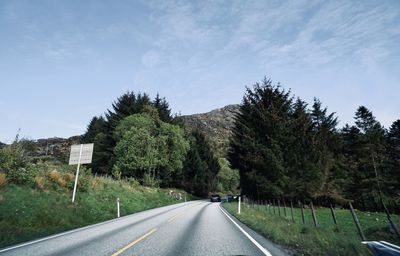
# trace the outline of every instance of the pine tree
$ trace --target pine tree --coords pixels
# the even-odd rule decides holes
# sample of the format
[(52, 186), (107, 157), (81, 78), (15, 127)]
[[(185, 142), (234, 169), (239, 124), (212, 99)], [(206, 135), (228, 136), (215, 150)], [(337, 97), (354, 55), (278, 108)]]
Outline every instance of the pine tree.
[(394, 122), (391, 126), (387, 135), (388, 144), (387, 151), (388, 165), (386, 171), (382, 175), (384, 176), (385, 182), (384, 190), (387, 195), (391, 197), (400, 196), (400, 119)]
[(320, 171), (315, 169), (315, 154), (312, 143), (312, 122), (311, 117), (307, 110), (307, 104), (300, 99), (297, 99), (293, 107), (287, 139), (287, 147), (283, 149), (285, 158), (285, 163), (287, 167), (288, 176), (290, 177), (285, 190), (286, 191), (285, 196), (294, 197), (311, 198), (318, 189), (321, 182)]
[(221, 167), (220, 167), (218, 159), (212, 149), (210, 144), (202, 133), (197, 131), (193, 131), (190, 136), (190, 149), (187, 156), (185, 161), (183, 170), (184, 182), (184, 187), (189, 191), (199, 196), (207, 196), (208, 193), (215, 190), (217, 185), (217, 175)]
[(264, 79), (261, 85), (257, 83), (251, 89), (247, 88), (243, 101), (240, 107), (240, 113), (237, 115), (230, 144), (232, 150), (227, 154), (233, 168), (239, 169), (240, 173), (242, 192), (251, 197), (258, 198), (278, 197), (284, 195), (284, 187), (288, 180), (287, 168), (285, 166), (284, 149), (291, 146), (287, 145), (288, 132), (288, 128), (290, 124), (290, 116), (292, 109), (293, 100), (289, 92), (282, 89), (279, 85), (274, 86), (270, 80)]
[(148, 95), (140, 93), (136, 95), (134, 92), (128, 91), (117, 99), (112, 105), (112, 110), (107, 110), (106, 114), (106, 118), (112, 132), (118, 124), (120, 120), (130, 115), (139, 113), (143, 110), (145, 106), (151, 105), (151, 101)]
[(371, 209), (378, 210), (382, 196), (384, 181), (381, 173), (385, 168), (385, 151), (386, 145), (385, 134), (385, 130), (373, 115), (371, 111), (364, 106), (360, 106), (355, 113), (355, 127), (346, 127), (346, 130), (343, 130), (345, 140), (344, 145), (349, 147), (344, 149), (347, 156), (347, 160), (351, 181), (347, 189), (349, 194), (349, 198), (355, 199), (357, 203), (365, 209)]
[(165, 98), (160, 98), (159, 94), (157, 92), (157, 95), (152, 104), (158, 111), (159, 116), (161, 121), (169, 123), (171, 123), (173, 119), (171, 115), (171, 111), (169, 107), (169, 105)]
[(81, 143), (93, 143), (95, 139), (95, 136), (99, 133), (107, 133), (107, 124), (105, 119), (101, 116), (100, 117), (94, 116), (90, 122), (84, 135), (82, 135), (81, 139)]
[(316, 169), (320, 170), (321, 183), (319, 188), (317, 190), (317, 194), (326, 204), (330, 201), (342, 201), (344, 197), (341, 186), (345, 170), (343, 170), (341, 161), (340, 152), (341, 147), (338, 133), (337, 132), (336, 127), (338, 123), (337, 117), (335, 117), (335, 113), (328, 113), (327, 108), (322, 108), (322, 104), (316, 97), (311, 112), (313, 139), (313, 149), (315, 153), (315, 157)]

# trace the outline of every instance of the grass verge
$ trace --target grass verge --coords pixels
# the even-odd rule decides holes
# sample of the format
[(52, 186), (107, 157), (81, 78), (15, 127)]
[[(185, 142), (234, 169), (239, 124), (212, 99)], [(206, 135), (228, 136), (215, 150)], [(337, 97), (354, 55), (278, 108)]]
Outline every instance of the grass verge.
[[(90, 184), (82, 191), (78, 191), (75, 203), (71, 203), (72, 190), (59, 185), (63, 182), (54, 172), (52, 177), (46, 180), (46, 185), (43, 180), (37, 180), (37, 189), (30, 186), (25, 186), (10, 184), (0, 189), (0, 248), (49, 235), (96, 223), (112, 219), (117, 216), (116, 204), (117, 196), (120, 200), (121, 216), (153, 208), (172, 204), (180, 202), (168, 195), (169, 190), (144, 187), (128, 181), (116, 181), (109, 178), (90, 178)], [(187, 193), (173, 189), (177, 192)], [(189, 201), (191, 195), (187, 195)]]
[[(305, 209), (305, 217), (306, 223), (302, 225), (301, 211), (295, 207), (294, 212), (295, 224), (291, 220), (290, 208), (286, 208), (287, 217), (284, 217), (284, 212), (282, 208), (280, 217), (276, 208), (274, 215), (271, 208), (265, 206), (251, 207), (248, 205), (242, 205), (242, 210), (240, 215), (237, 214), (237, 203), (224, 203), (223, 207), (242, 222), (255, 230), (265, 237), (277, 243), (291, 248), (295, 251), (296, 255), (371, 255), (364, 245), (362, 245), (350, 212), (349, 210), (335, 210), (338, 222), (337, 226), (334, 225), (329, 208), (316, 208), (318, 227), (314, 227), (310, 209)], [(385, 215), (381, 213), (373, 213), (356, 211), (361, 225), (368, 240), (384, 240), (398, 245), (400, 242), (391, 231)], [(392, 215), (392, 219), (399, 224), (400, 220), (398, 215)]]

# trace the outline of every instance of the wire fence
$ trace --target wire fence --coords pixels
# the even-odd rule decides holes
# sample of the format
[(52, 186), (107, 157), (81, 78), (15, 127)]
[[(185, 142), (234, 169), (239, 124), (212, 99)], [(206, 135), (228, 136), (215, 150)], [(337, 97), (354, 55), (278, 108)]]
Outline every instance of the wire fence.
[(243, 196), (242, 201), (245, 207), (255, 209), (264, 213), (264, 214), (275, 215), (294, 223), (299, 223), (306, 226), (325, 227), (337, 229), (351, 229), (356, 231), (362, 241), (367, 241), (367, 239), (376, 238), (374, 237), (367, 237), (364, 231), (365, 229), (370, 230), (377, 229), (388, 226), (391, 233), (392, 233), (400, 240), (400, 224), (400, 216), (390, 213), (386, 206), (382, 201), (382, 207), (384, 210), (384, 214), (376, 212), (366, 212), (355, 210), (351, 202), (348, 203), (347, 207), (340, 209), (331, 204), (327, 207), (316, 207), (312, 200), (305, 202), (298, 200), (273, 199), (263, 200), (252, 200)]

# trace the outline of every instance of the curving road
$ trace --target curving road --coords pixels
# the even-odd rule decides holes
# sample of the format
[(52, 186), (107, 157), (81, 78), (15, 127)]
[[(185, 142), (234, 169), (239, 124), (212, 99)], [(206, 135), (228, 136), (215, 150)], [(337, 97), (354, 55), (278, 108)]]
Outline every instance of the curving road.
[(265, 239), (236, 220), (222, 209), (219, 203), (212, 203), (204, 201), (194, 201), (145, 211), (109, 221), (44, 238), (20, 245), (0, 250), (0, 255), (111, 255), (115, 256), (122, 255), (169, 255), (173, 256), (184, 255), (287, 255), (285, 251)]

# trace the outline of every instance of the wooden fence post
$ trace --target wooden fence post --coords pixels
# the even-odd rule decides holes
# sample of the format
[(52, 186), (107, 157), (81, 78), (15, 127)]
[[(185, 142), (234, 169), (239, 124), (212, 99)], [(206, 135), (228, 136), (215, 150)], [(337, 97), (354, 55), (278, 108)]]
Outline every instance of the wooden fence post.
[(302, 202), (301, 204), (299, 200), (298, 203), (301, 209), (302, 221), (303, 224), (305, 224), (304, 211), (303, 205)]
[(386, 213), (387, 217), (388, 220), (392, 228), (398, 237), (400, 238), (400, 234), (399, 231), (396, 226), (393, 222), (391, 218), (390, 214), (386, 206), (383, 202), (382, 200), (382, 205)]
[(295, 223), (293, 211), (293, 204), (291, 199), (291, 216), (293, 223)]
[(366, 238), (362, 230), (357, 217), (352, 205), (351, 202), (349, 202), (350, 210), (352, 214), (354, 222), (355, 222), (357, 229), (362, 240), (362, 241), (366, 241)]
[(315, 227), (316, 227), (318, 226), (317, 219), (313, 205), (313, 204), (312, 200), (310, 203), (311, 209), (313, 220)]
[(284, 213), (285, 219), (287, 217), (286, 208), (286, 204), (284, 199), (283, 198), (284, 209)]
[(332, 204), (330, 204), (330, 207), (333, 220), (335, 225), (337, 226), (337, 221), (336, 216), (334, 210), (332, 206)]
[(279, 216), (281, 216), (280, 205), (280, 201), (278, 198), (278, 212)]

